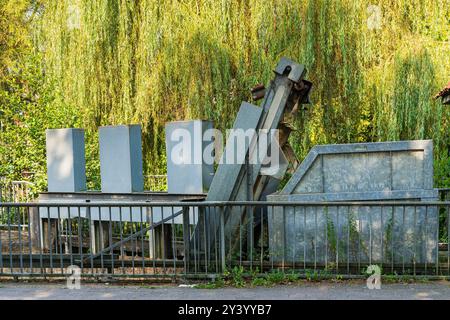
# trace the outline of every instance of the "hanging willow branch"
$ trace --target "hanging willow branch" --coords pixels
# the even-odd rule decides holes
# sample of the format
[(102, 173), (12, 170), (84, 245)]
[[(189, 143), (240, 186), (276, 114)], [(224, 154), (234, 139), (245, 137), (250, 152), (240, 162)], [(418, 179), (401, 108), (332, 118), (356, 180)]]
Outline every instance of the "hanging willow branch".
[(253, 85), (270, 80), (272, 70), (280, 56), (288, 56), (308, 66), (308, 78), (314, 82), (313, 107), (294, 122), (299, 131), (293, 133), (291, 142), (299, 157), (303, 157), (314, 144), (433, 138), (437, 156), (442, 156), (449, 143), (449, 111), (432, 99), (432, 94), (448, 81), (450, 67), (449, 24), (449, 8), (447, 0), (376, 0), (381, 12), (381, 25), (370, 29), (367, 24), (373, 12), (367, 9), (373, 1), (335, 0), (249, 1), (198, 0), (172, 1), (136, 0), (68, 0), (52, 1), (48, 0), (36, 30), (36, 46), (43, 52), (46, 75), (57, 83), (55, 108), (62, 104), (76, 111), (78, 115), (77, 125), (88, 128), (88, 163), (94, 174), (99, 169), (93, 166), (97, 158), (95, 132), (98, 125), (126, 123), (142, 123), (144, 131), (145, 168), (147, 172), (160, 173), (165, 171), (163, 126), (166, 121), (198, 118), (214, 120), (217, 128), (230, 128), (241, 100), (250, 100), (249, 90)]

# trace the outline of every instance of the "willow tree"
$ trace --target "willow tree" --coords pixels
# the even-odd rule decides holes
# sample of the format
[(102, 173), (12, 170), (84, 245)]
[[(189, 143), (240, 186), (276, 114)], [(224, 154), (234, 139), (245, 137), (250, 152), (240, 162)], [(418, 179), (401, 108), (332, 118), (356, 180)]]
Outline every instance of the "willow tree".
[(268, 82), (272, 76), (271, 71), (281, 56), (287, 56), (307, 66), (314, 88), (311, 98), (314, 104), (292, 124), (297, 128), (290, 141), (301, 159), (314, 144), (432, 138), (435, 144), (436, 162), (444, 166), (443, 175), (448, 175), (449, 111), (432, 99), (434, 93), (450, 79), (450, 0), (358, 0), (286, 0), (274, 1), (252, 0), (229, 1), (223, 0), (69, 0), (45, 2), (35, 34), (35, 46), (42, 53), (46, 77), (55, 87), (54, 107), (73, 115), (60, 126), (75, 125), (88, 129), (88, 174), (91, 180), (98, 174), (96, 126), (110, 124), (141, 123), (144, 131), (145, 171), (159, 174), (165, 170), (163, 124), (171, 119), (212, 119), (220, 130), (230, 127), (241, 101), (250, 99), (249, 89), (255, 84)]

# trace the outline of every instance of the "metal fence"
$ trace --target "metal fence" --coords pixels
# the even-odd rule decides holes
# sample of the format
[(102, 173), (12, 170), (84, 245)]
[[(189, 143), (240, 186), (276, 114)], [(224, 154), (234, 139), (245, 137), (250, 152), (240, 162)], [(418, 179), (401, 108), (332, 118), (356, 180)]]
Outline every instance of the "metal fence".
[(34, 184), (28, 181), (10, 181), (3, 177), (0, 177), (0, 202), (27, 202), (33, 200), (32, 188)]
[(130, 279), (155, 278), (212, 277), (240, 265), (248, 272), (259, 273), (275, 270), (294, 271), (303, 274), (310, 272), (325, 272), (336, 275), (361, 276), (369, 265), (379, 265), (385, 274), (450, 277), (449, 217), (450, 202), (377, 202), (304, 203), (238, 202), (201, 202), (153, 203), (141, 202), (106, 204), (102, 203), (0, 203), (0, 277), (61, 277), (67, 275), (67, 268), (74, 265), (79, 266), (83, 277), (114, 277)]

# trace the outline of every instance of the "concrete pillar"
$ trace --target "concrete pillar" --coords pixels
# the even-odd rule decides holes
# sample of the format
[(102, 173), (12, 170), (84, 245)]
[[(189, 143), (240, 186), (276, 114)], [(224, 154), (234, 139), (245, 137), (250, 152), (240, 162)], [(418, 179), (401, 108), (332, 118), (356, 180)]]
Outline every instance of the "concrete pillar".
[[(66, 128), (61, 129), (46, 129), (46, 150), (47, 166), (48, 188), (48, 192), (80, 192), (86, 190), (85, 155), (84, 129)], [(51, 250), (55, 252), (60, 249), (55, 247), (57, 244), (58, 220), (54, 219), (43, 218), (39, 222), (39, 209), (33, 208), (30, 212), (30, 223), (32, 238), (32, 245), (33, 251), (39, 250), (40, 247), (46, 251)]]
[[(212, 153), (214, 140), (211, 135), (204, 135), (206, 131), (213, 128), (213, 124), (211, 121), (191, 120), (193, 121), (182, 121), (170, 122), (165, 125), (166, 143), (167, 169), (168, 183), (168, 192), (174, 194), (195, 194), (207, 192), (211, 183), (214, 173), (214, 154)], [(211, 156), (207, 160), (203, 155), (204, 152)]]
[(46, 130), (47, 173), (48, 177), (48, 192), (77, 192), (86, 190), (85, 158), (84, 137), (84, 129), (50, 129)]
[(99, 128), (100, 159), (101, 185), (102, 192), (109, 193), (120, 193), (143, 192), (143, 175), (142, 160), (141, 137), (141, 129), (140, 125), (122, 125), (120, 126), (107, 126)]

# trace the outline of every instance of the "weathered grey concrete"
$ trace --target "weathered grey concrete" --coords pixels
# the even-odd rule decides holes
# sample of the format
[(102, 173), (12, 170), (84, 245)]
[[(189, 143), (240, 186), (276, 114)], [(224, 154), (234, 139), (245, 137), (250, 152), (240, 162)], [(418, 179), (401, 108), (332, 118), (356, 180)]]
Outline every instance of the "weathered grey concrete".
[[(231, 197), (236, 185), (238, 177), (244, 165), (243, 161), (237, 164), (237, 159), (245, 159), (245, 156), (250, 146), (250, 143), (246, 142), (243, 148), (238, 148), (240, 143), (227, 143), (224, 151), (207, 196), (207, 201), (226, 201), (233, 200)], [(236, 117), (233, 130), (243, 130), (243, 132), (256, 129), (263, 110), (259, 107), (253, 105), (246, 102), (243, 102)], [(227, 159), (227, 155), (233, 155), (235, 159)]]
[(280, 193), (281, 194), (321, 193), (380, 191), (407, 190), (418, 190), (422, 189), (429, 190), (433, 188), (433, 147), (431, 139), (430, 140), (366, 143), (331, 145), (318, 145), (313, 147), (296, 172)]
[[(100, 220), (98, 207), (91, 207), (90, 212), (87, 211), (87, 207), (74, 207), (69, 205), (75, 203), (83, 204), (88, 201), (108, 205), (113, 205), (118, 202), (126, 203), (153, 202), (162, 202), (166, 201), (173, 202), (177, 202), (189, 200), (196, 200), (201, 201), (207, 196), (204, 194), (190, 194), (178, 195), (159, 192), (159, 193), (144, 192), (138, 193), (116, 194), (111, 194), (96, 192), (81, 192), (79, 193), (41, 193), (39, 197), (39, 202), (50, 205), (54, 203), (60, 204), (67, 203), (68, 207), (59, 207), (59, 215), (57, 207), (44, 208), (39, 208), (41, 218), (47, 218), (50, 212), (50, 218), (85, 218), (90, 215), (92, 220)], [(143, 221), (147, 223), (152, 221), (157, 222), (162, 219), (162, 215), (166, 218), (173, 213), (170, 207), (163, 208), (163, 213), (160, 207), (156, 207), (152, 209), (136, 205), (131, 208), (131, 212), (129, 207), (110, 207), (112, 208), (104, 207), (100, 208), (101, 212), (101, 219), (103, 222), (110, 221), (137, 222)], [(191, 208), (191, 213), (190, 222), (196, 221), (196, 216), (197, 208)], [(181, 223), (181, 216), (175, 218), (175, 223)], [(181, 207), (174, 207), (174, 213), (180, 211)], [(149, 214), (153, 213), (153, 219)]]
[(139, 192), (143, 191), (143, 173), (142, 160), (141, 137), (141, 125), (123, 125), (121, 126), (105, 126), (99, 128), (100, 161), (101, 181), (102, 192), (111, 193), (124, 193)]
[[(218, 167), (216, 171), (209, 190), (206, 201), (222, 201), (239, 200), (235, 198), (242, 195), (242, 193), (235, 196), (236, 188), (241, 185), (240, 176), (245, 165), (243, 161), (250, 147), (251, 141), (246, 140), (243, 145), (237, 142), (231, 143), (227, 142)], [(245, 132), (250, 129), (255, 130), (263, 112), (262, 108), (253, 105), (243, 101), (234, 123), (233, 130), (242, 130)], [(201, 239), (201, 233), (205, 230), (211, 234), (215, 233), (219, 226), (219, 211), (212, 208), (204, 218), (200, 212), (200, 218), (196, 228), (196, 239)], [(227, 221), (225, 235), (231, 235), (230, 229), (235, 229), (236, 223), (231, 221)], [(228, 216), (238, 220), (242, 213), (238, 211), (232, 212)], [(196, 247), (197, 251), (205, 249)], [(227, 137), (227, 141), (231, 141), (231, 137)], [(238, 137), (234, 140), (239, 140), (243, 137)], [(192, 250), (194, 247), (193, 241), (191, 247)], [(229, 159), (231, 155), (235, 159)], [(213, 246), (213, 243), (208, 244)]]
[(406, 284), (382, 284), (381, 290), (369, 290), (363, 281), (349, 283), (345, 282), (341, 283), (324, 282), (316, 283), (305, 283), (293, 286), (279, 286), (267, 288), (262, 287), (238, 289), (234, 288), (209, 289), (184, 288), (165, 286), (125, 286), (90, 284), (82, 284), (81, 290), (70, 290), (65, 288), (64, 284), (46, 284), (0, 283), (0, 300), (135, 300), (248, 300), (361, 300), (377, 300), (381, 299), (396, 300), (450, 300), (450, 282), (437, 282)]
[[(404, 207), (355, 206), (338, 208), (321, 206), (313, 207), (270, 207), (268, 216), (271, 253), (275, 261), (317, 263), (384, 263), (399, 262), (408, 264), (436, 262), (437, 254), (437, 234), (438, 222), (437, 208), (432, 206)], [(410, 141), (315, 146), (280, 193), (267, 196), (269, 201), (299, 201), (303, 202), (340, 201), (352, 201), (437, 200), (438, 192), (433, 187), (433, 161), (432, 140)]]
[(50, 129), (46, 130), (46, 148), (47, 160), (48, 192), (77, 192), (86, 190), (85, 156), (84, 143), (84, 129), (77, 129), (69, 128), (67, 129)]
[[(191, 120), (193, 121), (179, 121), (167, 123), (165, 127), (166, 154), (167, 164), (168, 193), (179, 194), (190, 194), (207, 192), (214, 175), (214, 155), (211, 151), (204, 150), (208, 147), (214, 146), (214, 141), (212, 136), (208, 137), (203, 142), (204, 133), (208, 130), (213, 129), (213, 121)], [(204, 153), (208, 152), (209, 158), (205, 160)]]

